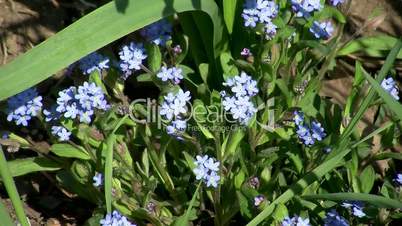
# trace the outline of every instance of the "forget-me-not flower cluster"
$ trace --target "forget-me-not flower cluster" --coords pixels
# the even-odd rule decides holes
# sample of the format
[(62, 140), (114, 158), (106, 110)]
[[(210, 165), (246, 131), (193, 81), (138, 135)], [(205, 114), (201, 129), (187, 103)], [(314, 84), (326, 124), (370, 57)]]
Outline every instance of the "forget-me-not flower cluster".
[(81, 122), (89, 124), (92, 120), (91, 118), (94, 114), (96, 110), (106, 110), (110, 107), (107, 102), (104, 94), (101, 88), (94, 83), (83, 82), (85, 83), (82, 86), (76, 87), (73, 86), (59, 92), (59, 96), (56, 101), (57, 105), (56, 110), (59, 114), (66, 118), (76, 119), (78, 117)]
[(301, 217), (296, 215), (291, 218), (287, 217), (283, 220), (281, 225), (284, 226), (310, 226), (310, 223), (308, 218), (304, 219)]
[(347, 220), (343, 217), (339, 215), (335, 209), (332, 209), (330, 212), (326, 213), (326, 216), (324, 220), (324, 226), (349, 226), (349, 224)]
[(349, 209), (351, 209), (353, 215), (357, 217), (361, 218), (367, 215), (363, 212), (364, 205), (363, 202), (359, 201), (346, 201), (341, 204), (342, 207)]
[(37, 116), (40, 111), (42, 107), (42, 97), (38, 95), (38, 93), (35, 88), (31, 88), (20, 93), (8, 99), (8, 107), (7, 111), (8, 115), (7, 117), (7, 121), (15, 121), (16, 125), (20, 125), (27, 126), (32, 117)]
[(140, 70), (141, 68), (142, 63), (147, 57), (146, 52), (142, 44), (140, 43), (130, 42), (129, 44), (122, 47), (118, 54), (120, 59), (119, 66), (122, 73), (122, 77), (123, 79), (127, 79), (131, 74), (132, 76), (133, 71)]
[(51, 129), (51, 133), (55, 136), (57, 136), (59, 141), (66, 141), (70, 140), (71, 132), (70, 132), (65, 128), (62, 126), (52, 126)]
[(147, 26), (141, 30), (141, 33), (147, 40), (148, 41), (152, 42), (157, 45), (164, 46), (165, 46), (166, 42), (171, 39), (172, 27), (172, 25), (165, 19), (161, 20)]
[(225, 111), (230, 112), (233, 118), (243, 125), (248, 125), (249, 121), (254, 115), (258, 111), (251, 100), (251, 98), (258, 94), (257, 82), (244, 72), (241, 72), (241, 75), (238, 75), (232, 78), (229, 78), (222, 84), (230, 89), (232, 95), (228, 95), (225, 91), (220, 92), (223, 99), (222, 102)]
[(317, 141), (321, 141), (326, 135), (326, 134), (320, 123), (316, 121), (312, 121), (310, 126), (308, 126), (306, 122), (304, 120), (304, 114), (301, 112), (295, 111), (294, 114), (294, 122), (297, 128), (296, 127), (296, 132), (300, 140), (306, 145), (312, 145)]
[(327, 39), (331, 37), (334, 31), (334, 28), (331, 22), (329, 21), (320, 22), (314, 21), (312, 27), (308, 30), (317, 38), (322, 38)]
[(166, 128), (168, 134), (173, 135), (179, 135), (185, 131), (187, 127), (186, 119), (185, 121), (184, 118), (187, 113), (188, 109), (186, 105), (187, 101), (191, 100), (190, 92), (188, 91), (184, 92), (181, 88), (177, 93), (170, 92), (164, 97), (164, 101), (160, 107), (160, 114), (164, 119), (168, 120), (170, 124)]
[(219, 171), (219, 165), (220, 165), (219, 161), (215, 161), (213, 158), (206, 155), (202, 156), (198, 155), (196, 157), (196, 161), (194, 161), (196, 168), (193, 169), (194, 174), (196, 175), (196, 179), (204, 181), (205, 184), (206, 182), (207, 187), (212, 187), (216, 188), (218, 185), (220, 180), (220, 176), (218, 175)]
[(157, 74), (156, 76), (164, 82), (169, 81), (170, 81), (175, 84), (179, 84), (180, 82), (183, 78), (182, 69), (180, 68), (174, 67), (168, 68), (165, 66), (163, 66)]
[(392, 77), (387, 77), (389, 78), (384, 79), (381, 83), (382, 88), (390, 94), (394, 99), (399, 100), (399, 95), (398, 97), (399, 91), (398, 87), (395, 81)]
[(243, 8), (242, 16), (244, 20), (244, 26), (254, 28), (259, 24), (263, 24), (266, 39), (271, 39), (275, 36), (277, 27), (272, 21), (278, 14), (278, 5), (274, 1), (264, 0), (247, 0), (244, 5), (244, 10)]
[(127, 218), (119, 213), (119, 212), (115, 210), (115, 211), (112, 212), (112, 214), (106, 214), (105, 218), (100, 220), (100, 225), (103, 226), (135, 226), (137, 225), (130, 222), (129, 222)]
[(102, 70), (110, 68), (109, 67), (109, 58), (100, 54), (96, 52), (93, 52), (85, 57), (78, 61), (78, 65), (83, 74), (87, 74), (88, 75), (95, 71), (95, 70), (99, 71), (99, 74)]

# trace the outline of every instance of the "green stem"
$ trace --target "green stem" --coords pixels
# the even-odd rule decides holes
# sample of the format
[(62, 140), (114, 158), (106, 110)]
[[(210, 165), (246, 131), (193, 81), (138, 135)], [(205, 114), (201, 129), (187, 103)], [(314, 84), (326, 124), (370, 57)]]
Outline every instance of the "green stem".
[[(221, 225), (221, 221), (222, 213), (220, 205), (221, 196), (220, 198), (221, 188), (221, 183), (218, 184), (218, 189), (214, 191), (215, 195), (214, 201), (215, 215), (216, 213), (215, 220), (215, 225)], [(221, 145), (220, 133), (216, 132), (215, 135), (216, 153), (219, 163), (219, 174), (222, 182), (223, 174), (222, 176), (223, 168), (223, 159)]]
[(0, 173), (3, 180), (3, 183), (14, 207), (16, 215), (20, 224), (23, 226), (27, 226), (30, 224), (29, 223), (25, 214), (22, 202), (17, 190), (16, 186), (13, 180), (13, 178), (9, 169), (7, 161), (4, 154), (3, 150), (0, 145)]
[(165, 187), (176, 202), (179, 203), (178, 196), (175, 189), (173, 182), (170, 176), (164, 166), (160, 164), (161, 162), (155, 148), (148, 137), (142, 129), (139, 130), (147, 146), (149, 155), (150, 155), (151, 162)]

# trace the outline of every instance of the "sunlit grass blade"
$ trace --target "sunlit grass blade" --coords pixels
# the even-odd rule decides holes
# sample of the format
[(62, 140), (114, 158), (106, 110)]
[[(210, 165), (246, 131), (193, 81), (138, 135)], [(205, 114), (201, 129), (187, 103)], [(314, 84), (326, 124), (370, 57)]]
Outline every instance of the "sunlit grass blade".
[(1, 200), (0, 201), (0, 217), (2, 225), (7, 226), (14, 226), (14, 223), (13, 223), (11, 218), (7, 210), (3, 204)]
[(181, 12), (199, 10), (205, 12), (211, 19), (212, 33), (214, 44), (216, 47), (221, 38), (222, 33), (221, 29), (223, 21), (218, 19), (219, 9), (214, 0), (178, 0), (174, 1), (156, 0), (137, 0), (133, 1), (127, 1), (128, 4), (124, 10), (118, 8), (119, 1), (112, 1), (97, 9), (82, 18), (5, 66), (0, 67), (0, 100), (16, 94), (40, 82), (88, 54), (128, 34), (164, 17)]
[(328, 200), (337, 201), (354, 200), (363, 201), (379, 207), (390, 208), (394, 208), (398, 209), (402, 208), (402, 202), (392, 199), (381, 196), (363, 193), (332, 193), (330, 194), (324, 194), (312, 195), (302, 196), (303, 199), (310, 200), (318, 199), (321, 200)]
[(22, 202), (17, 190), (16, 186), (11, 175), (5, 156), (1, 147), (0, 148), (0, 172), (3, 182), (4, 185), (15, 210), (16, 215), (18, 219), (18, 220), (22, 226), (28, 226), (29, 224), (27, 220), (27, 218), (24, 211)]

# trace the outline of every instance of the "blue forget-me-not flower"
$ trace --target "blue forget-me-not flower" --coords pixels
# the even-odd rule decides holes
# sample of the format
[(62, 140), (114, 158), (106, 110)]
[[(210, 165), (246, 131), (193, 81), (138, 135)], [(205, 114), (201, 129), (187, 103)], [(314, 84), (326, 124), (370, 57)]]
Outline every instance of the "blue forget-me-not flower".
[(65, 128), (61, 126), (52, 126), (51, 128), (51, 132), (53, 135), (58, 137), (59, 141), (66, 141), (70, 140), (71, 132), (70, 132)]
[(142, 63), (147, 57), (145, 50), (142, 44), (140, 43), (138, 44), (134, 42), (132, 42), (122, 47), (118, 54), (120, 59), (119, 66), (122, 73), (123, 73), (121, 78), (126, 79), (131, 75), (132, 75), (133, 71), (140, 70), (141, 68)]
[(399, 100), (399, 90), (397, 85), (395, 81), (392, 77), (387, 77), (389, 78), (384, 79), (381, 83), (382, 88), (390, 94), (394, 99)]
[(397, 182), (401, 187), (402, 185), (402, 173), (397, 173), (399, 174), (396, 174), (394, 181)]
[(320, 11), (323, 7), (323, 6), (320, 1), (321, 0), (291, 0), (292, 8), (296, 13), (297, 18), (298, 17), (302, 17), (309, 18), (314, 11)]
[(272, 21), (278, 14), (278, 5), (274, 1), (264, 0), (247, 0), (244, 5), (244, 10), (243, 8), (242, 16), (244, 20), (244, 27), (256, 28), (258, 24), (262, 24), (264, 29), (265, 37), (267, 40), (271, 39), (275, 36), (277, 27)]
[(137, 225), (130, 222), (129, 222), (127, 218), (119, 213), (118, 211), (113, 211), (112, 214), (106, 214), (105, 218), (101, 219), (100, 221), (100, 225), (103, 226), (135, 226)]
[(100, 187), (103, 183), (103, 174), (96, 172), (93, 178), (93, 185), (96, 187)]
[(346, 201), (342, 203), (341, 206), (348, 209), (351, 209), (353, 215), (357, 217), (361, 218), (367, 215), (363, 212), (364, 205), (363, 202), (359, 201)]
[(251, 100), (251, 98), (258, 94), (257, 82), (244, 72), (240, 72), (242, 73), (232, 78), (229, 78), (222, 84), (230, 89), (232, 95), (230, 95), (225, 92), (221, 92), (222, 100), (222, 104), (225, 111), (230, 112), (233, 118), (243, 125), (248, 125), (249, 121), (254, 115), (258, 111)]
[(167, 41), (171, 39), (172, 27), (172, 25), (165, 19), (161, 20), (147, 26), (141, 30), (141, 33), (145, 38), (148, 41), (152, 42), (157, 45), (164, 46), (165, 46)]
[(59, 96), (56, 101), (57, 104), (56, 111), (61, 114), (66, 118), (74, 119), (79, 117), (80, 122), (87, 123), (87, 124), (91, 123), (91, 118), (94, 114), (95, 110), (106, 110), (110, 107), (107, 102), (104, 94), (101, 88), (94, 83), (83, 82), (85, 83), (77, 88), (73, 86), (59, 92)]
[(42, 97), (38, 95), (38, 93), (35, 88), (31, 88), (20, 93), (8, 99), (8, 107), (7, 111), (8, 115), (7, 117), (7, 121), (15, 121), (16, 125), (20, 125), (27, 126), (32, 117), (37, 116), (40, 111), (42, 107)]
[(327, 39), (331, 37), (334, 31), (334, 28), (331, 22), (329, 21), (320, 22), (314, 21), (312, 27), (308, 30), (317, 38), (322, 38)]
[(329, 211), (331, 212), (326, 213), (326, 216), (324, 220), (324, 226), (349, 226), (349, 224), (347, 220), (343, 217), (338, 214), (336, 210), (333, 209)]
[(216, 188), (218, 185), (220, 180), (220, 176), (218, 175), (219, 169), (219, 165), (220, 165), (219, 161), (215, 161), (213, 158), (206, 155), (202, 156), (198, 155), (196, 156), (196, 160), (194, 163), (196, 166), (193, 170), (197, 180), (201, 180), (205, 183), (206, 183), (207, 187), (212, 187)]
[(344, 3), (344, 0), (330, 0), (331, 4), (334, 6), (336, 6), (340, 4)]
[(184, 118), (187, 113), (188, 109), (186, 105), (191, 98), (189, 91), (184, 92), (181, 88), (177, 93), (170, 92), (164, 97), (164, 101), (160, 107), (159, 113), (164, 119), (168, 120), (170, 124), (166, 128), (167, 133), (171, 135), (177, 135), (178, 138), (181, 132), (182, 134), (186, 129), (187, 124)]
[(316, 141), (320, 141), (324, 139), (326, 135), (326, 134), (320, 123), (316, 121), (312, 121), (310, 126), (306, 125), (308, 124), (304, 122), (304, 115), (302, 112), (296, 111), (294, 113), (294, 117), (293, 119), (296, 126), (296, 132), (300, 140), (306, 145), (313, 145)]
[(88, 75), (95, 71), (95, 70), (99, 71), (99, 74), (102, 70), (110, 68), (109, 67), (109, 58), (106, 57), (96, 52), (94, 52), (90, 54), (78, 61), (78, 65), (81, 70), (83, 74), (87, 74)]
[(284, 226), (310, 226), (310, 223), (308, 218), (304, 219), (301, 217), (296, 215), (291, 218), (287, 217), (283, 220), (281, 225)]
[(157, 74), (156, 76), (164, 82), (169, 81), (170, 81), (175, 84), (179, 84), (180, 82), (183, 78), (182, 69), (180, 68), (174, 67), (168, 68), (165, 66), (163, 66)]

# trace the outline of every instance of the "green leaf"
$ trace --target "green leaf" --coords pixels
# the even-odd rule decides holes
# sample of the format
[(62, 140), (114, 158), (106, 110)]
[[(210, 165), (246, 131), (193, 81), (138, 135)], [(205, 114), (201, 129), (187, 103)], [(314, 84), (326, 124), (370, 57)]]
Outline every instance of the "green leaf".
[[(214, 0), (202, 0), (195, 0), (191, 1), (185, 0), (168, 1), (162, 0), (154, 0), (151, 5), (149, 0), (138, 0), (134, 1), (128, 1), (124, 13), (120, 10), (116, 8), (116, 2), (112, 1), (106, 4), (85, 16), (66, 28), (8, 64), (0, 68), (0, 100), (7, 98), (35, 85), (90, 53), (128, 34), (160, 19), (174, 14), (189, 11), (200, 11), (209, 16), (209, 22), (208, 26), (212, 29), (206, 35), (211, 35), (214, 49), (219, 50), (218, 43), (221, 41), (223, 20), (219, 20), (219, 9)], [(215, 55), (215, 50), (210, 54)]]
[(55, 171), (61, 169), (61, 165), (53, 160), (43, 157), (32, 157), (30, 158), (19, 159), (13, 160), (8, 162), (10, 171), (13, 177), (15, 177), (25, 175), (33, 172), (42, 171)]
[(223, 153), (222, 154), (224, 157), (224, 159), (228, 158), (230, 155), (234, 155), (240, 143), (244, 137), (245, 135), (244, 131), (241, 129), (234, 129), (236, 130), (231, 130), (229, 139), (226, 147), (225, 150), (222, 150)]
[(277, 221), (281, 221), (286, 217), (289, 215), (286, 206), (282, 204), (278, 204), (275, 209), (272, 215), (273, 218)]
[(391, 208), (395, 208), (398, 209), (402, 208), (402, 202), (401, 202), (397, 200), (391, 199), (381, 196), (369, 194), (361, 193), (333, 193), (329, 194), (322, 194), (314, 195), (302, 196), (303, 199), (311, 200), (318, 199), (322, 199), (335, 201), (354, 200), (362, 201), (370, 203), (379, 207)]
[(136, 78), (138, 82), (152, 82), (152, 76), (150, 74), (146, 73), (142, 74), (141, 74), (136, 77)]
[(369, 193), (371, 190), (374, 184), (375, 179), (376, 177), (375, 172), (372, 166), (370, 165), (364, 169), (358, 178), (360, 190), (364, 193)]
[(87, 160), (91, 159), (89, 155), (85, 150), (85, 149), (79, 146), (78, 145), (74, 146), (70, 144), (53, 144), (50, 149), (51, 151), (52, 152), (58, 156), (63, 157), (71, 158), (75, 158), (80, 159)]
[(229, 77), (231, 77), (239, 74), (238, 70), (234, 63), (234, 61), (230, 53), (226, 52), (223, 52), (220, 56), (220, 60), (224, 75), (223, 75), (225, 80)]
[(1, 201), (0, 202), (0, 218), (1, 220), (3, 225), (6, 226), (13, 226), (15, 225), (10, 216), (9, 213)]
[(366, 73), (363, 74), (370, 83), (374, 89), (381, 97), (385, 102), (388, 107), (392, 110), (399, 119), (400, 120), (402, 120), (402, 105), (395, 99), (386, 91), (381, 87), (381, 85), (368, 74)]
[(223, 10), (225, 23), (227, 28), (229, 32), (229, 34), (231, 34), (233, 30), (234, 20), (235, 22), (235, 16), (236, 10), (237, 0), (223, 0)]
[(162, 59), (162, 55), (160, 50), (158, 46), (154, 44), (149, 44), (151, 45), (147, 45), (148, 63), (149, 68), (151, 71), (156, 73), (160, 68), (161, 67)]
[(204, 63), (202, 64), (200, 64), (199, 67), (200, 74), (202, 79), (205, 84), (207, 84), (208, 74), (209, 69), (209, 65)]

